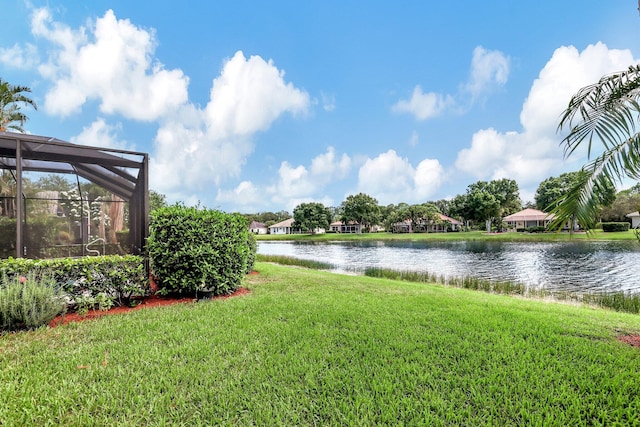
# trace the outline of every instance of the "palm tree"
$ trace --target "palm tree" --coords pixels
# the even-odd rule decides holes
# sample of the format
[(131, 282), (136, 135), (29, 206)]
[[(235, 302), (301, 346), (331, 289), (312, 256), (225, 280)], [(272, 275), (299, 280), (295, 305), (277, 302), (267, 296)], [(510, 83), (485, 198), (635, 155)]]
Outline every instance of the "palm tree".
[(37, 111), (37, 104), (23, 93), (32, 91), (29, 87), (12, 85), (0, 78), (0, 131), (5, 132), (10, 129), (15, 131), (24, 132), (23, 127), (28, 118), (21, 110), (20, 104), (27, 106), (31, 106)]
[[(550, 226), (559, 229), (569, 222), (575, 221), (588, 230), (594, 228), (600, 204), (599, 193), (616, 182), (621, 182), (624, 178), (640, 179), (640, 135), (635, 128), (640, 116), (640, 65), (634, 65), (623, 71), (604, 76), (597, 83), (584, 87), (573, 96), (561, 117), (558, 130), (569, 128), (569, 133), (562, 141), (566, 158), (576, 151), (578, 147), (586, 143), (589, 161), (579, 172), (579, 177), (568, 193), (559, 200), (556, 208), (551, 211), (555, 217)], [(592, 145), (598, 141), (604, 150), (601, 154), (591, 159)]]

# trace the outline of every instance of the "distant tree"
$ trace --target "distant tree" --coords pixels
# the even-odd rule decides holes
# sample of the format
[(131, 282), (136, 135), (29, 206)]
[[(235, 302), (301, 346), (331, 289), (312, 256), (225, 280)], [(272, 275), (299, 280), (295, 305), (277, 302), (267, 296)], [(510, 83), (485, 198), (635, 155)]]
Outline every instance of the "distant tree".
[(31, 92), (31, 89), (25, 86), (12, 85), (0, 78), (0, 131), (5, 132), (9, 130), (14, 130), (20, 132), (24, 132), (23, 125), (29, 118), (21, 110), (21, 104), (24, 106), (30, 106), (37, 110), (37, 105), (33, 100), (24, 94), (26, 92)]
[(516, 181), (512, 179), (503, 178), (498, 180), (493, 180), (489, 182), (489, 191), (496, 199), (500, 205), (499, 217), (501, 218), (519, 211), (522, 209), (522, 204), (519, 193), (519, 188)]
[(248, 214), (243, 214), (247, 219), (248, 225), (253, 221), (264, 223), (267, 226), (269, 226), (287, 219), (292, 217), (287, 211), (280, 211), (278, 212), (264, 212)]
[(49, 175), (42, 176), (36, 181), (33, 184), (33, 191), (69, 191), (75, 185), (65, 177), (59, 174), (47, 174)]
[(401, 221), (410, 220), (411, 224), (411, 232), (417, 232), (426, 231), (430, 225), (440, 222), (439, 212), (438, 208), (432, 203), (425, 203), (423, 204), (417, 204), (408, 206), (398, 211), (398, 217)]
[(310, 231), (314, 235), (317, 228), (328, 229), (332, 218), (332, 212), (321, 203), (311, 202), (313, 203), (302, 203), (295, 208), (293, 212), (294, 222), (293, 226), (301, 228), (304, 231)]
[(476, 222), (484, 221), (486, 226), (487, 232), (491, 232), (491, 224), (492, 220), (500, 215), (500, 204), (496, 197), (485, 189), (477, 188), (470, 191), (467, 196), (467, 204), (470, 215), (470, 219)]
[[(564, 173), (557, 177), (550, 177), (541, 182), (537, 190), (534, 198), (538, 209), (546, 212), (550, 212), (557, 208), (559, 202), (563, 200), (568, 195), (572, 188), (578, 184), (582, 172), (576, 171), (572, 172)], [(611, 182), (605, 182), (601, 183), (595, 183), (594, 194), (594, 200), (596, 200), (599, 208), (610, 206), (616, 198), (615, 188)]]
[(451, 211), (452, 204), (452, 200), (441, 199), (436, 201), (430, 202), (432, 203), (436, 206), (441, 213), (447, 216), (454, 216)]
[(487, 231), (491, 231), (491, 223), (494, 222), (500, 223), (502, 218), (521, 209), (521, 202), (519, 196), (519, 190), (517, 184), (514, 180), (506, 179), (501, 179), (488, 182), (484, 181), (479, 181), (468, 186), (466, 194), (461, 196), (457, 196), (451, 200), (450, 209), (453, 214), (477, 223), (484, 221), (486, 226)]
[(360, 224), (361, 228), (370, 229), (371, 226), (379, 221), (380, 217), (380, 208), (376, 199), (363, 193), (360, 193), (356, 195), (349, 195), (341, 205), (341, 221), (344, 223), (348, 223), (352, 221)]
[(150, 213), (160, 208), (167, 206), (166, 195), (165, 195), (154, 190), (149, 190), (149, 207)]
[(472, 220), (471, 216), (472, 214), (470, 210), (467, 202), (468, 194), (460, 194), (451, 199), (449, 206), (449, 216), (460, 218), (466, 221)]
[(404, 220), (405, 219), (398, 219), (398, 212), (404, 210), (402, 209), (408, 206), (406, 203), (401, 203), (397, 205), (391, 204), (383, 207), (382, 205), (380, 208), (380, 217), (379, 222), (384, 226), (387, 231), (392, 231), (393, 225)]
[(618, 192), (613, 203), (609, 206), (602, 208), (600, 215), (600, 220), (603, 222), (630, 222), (629, 218), (626, 217), (627, 214), (640, 210), (640, 184), (636, 184), (635, 186), (629, 189)]

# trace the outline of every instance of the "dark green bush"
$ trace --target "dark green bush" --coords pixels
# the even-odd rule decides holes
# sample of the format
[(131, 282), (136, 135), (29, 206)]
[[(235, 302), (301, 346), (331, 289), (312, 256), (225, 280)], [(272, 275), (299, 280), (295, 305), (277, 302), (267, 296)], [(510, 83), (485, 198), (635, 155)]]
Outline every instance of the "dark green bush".
[(530, 233), (536, 233), (545, 232), (546, 230), (547, 229), (543, 226), (531, 226), (526, 228), (526, 231)]
[(115, 255), (108, 256), (73, 258), (64, 258), (43, 260), (25, 259), (26, 258), (0, 260), (0, 274), (5, 275), (10, 279), (31, 274), (37, 279), (45, 277), (50, 277), (67, 297), (69, 305), (75, 306), (79, 300), (97, 296), (103, 292), (116, 306), (129, 304), (133, 297), (147, 296), (149, 292), (149, 284), (143, 257), (129, 255), (123, 256)]
[(0, 282), (0, 331), (12, 331), (22, 329), (33, 329), (47, 324), (55, 317), (64, 311), (66, 303), (62, 292), (51, 277), (37, 277), (32, 273), (25, 276), (14, 276), (13, 279), (4, 274)]
[(249, 251), (247, 258), (247, 264), (245, 273), (248, 274), (253, 270), (255, 263), (257, 251), (257, 242), (256, 238), (253, 233), (248, 233), (247, 240)]
[(242, 215), (224, 213), (219, 211), (179, 205), (175, 205), (155, 210), (152, 215), (150, 227), (150, 234), (147, 244), (152, 272), (161, 293), (173, 292), (183, 294), (192, 294), (203, 288), (211, 289), (215, 295), (230, 294), (238, 288), (247, 269), (252, 250), (248, 242), (248, 228), (246, 220)]
[(602, 228), (603, 232), (617, 232), (628, 231), (631, 225), (627, 222), (603, 222), (602, 224)]

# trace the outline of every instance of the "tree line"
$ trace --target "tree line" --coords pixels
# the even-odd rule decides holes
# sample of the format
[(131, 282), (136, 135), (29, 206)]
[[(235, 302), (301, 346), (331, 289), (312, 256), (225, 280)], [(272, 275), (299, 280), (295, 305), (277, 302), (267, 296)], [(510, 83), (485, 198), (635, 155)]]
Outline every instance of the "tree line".
[[(533, 208), (546, 212), (552, 212), (581, 180), (581, 171), (560, 174), (556, 177), (550, 177), (541, 182), (535, 194), (534, 201), (523, 204), (520, 198), (518, 185), (515, 180), (505, 178), (491, 181), (478, 181), (468, 186), (465, 192), (450, 199), (442, 199), (416, 204), (405, 203), (382, 205), (372, 196), (362, 193), (348, 196), (338, 207), (325, 207), (322, 203), (314, 202), (298, 204), (291, 215), (288, 211), (272, 212), (246, 215), (249, 220), (263, 222), (268, 226), (289, 218), (294, 217), (294, 227), (311, 232), (318, 229), (329, 229), (330, 223), (338, 221), (344, 224), (359, 224), (361, 231), (370, 231), (374, 225), (379, 225), (390, 232), (395, 224), (407, 223), (411, 232), (427, 232), (430, 225), (446, 223), (446, 219), (442, 220), (441, 215), (455, 219), (474, 229), (499, 230), (504, 229), (503, 218), (526, 208)], [(637, 210), (640, 205), (640, 184), (617, 193), (613, 184), (595, 188), (599, 208), (596, 213), (596, 222), (628, 222), (627, 214)]]

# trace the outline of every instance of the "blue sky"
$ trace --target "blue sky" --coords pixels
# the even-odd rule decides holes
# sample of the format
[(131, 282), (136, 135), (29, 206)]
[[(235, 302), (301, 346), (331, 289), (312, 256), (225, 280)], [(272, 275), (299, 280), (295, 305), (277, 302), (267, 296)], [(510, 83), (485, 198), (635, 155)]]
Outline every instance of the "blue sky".
[(0, 77), (12, 83), (31, 87), (40, 110), (31, 113), (25, 130), (77, 143), (149, 152), (151, 160), (151, 188), (167, 195), (168, 199), (230, 211), (251, 212), (291, 210), (301, 202), (319, 201), (328, 206), (338, 206), (348, 195), (363, 192), (376, 197), (380, 203), (417, 203), (456, 196), (477, 180), (508, 178), (517, 180), (523, 201), (531, 200), (540, 181), (579, 168), (586, 160), (584, 151), (564, 160), (556, 130), (558, 117), (572, 93), (609, 72), (625, 69), (640, 57), (640, 22), (636, 0), (581, 0), (524, 2), (505, 0), (443, 2), (439, 1), (270, 1), (131, 1), (5, 0), (0, 18)]

